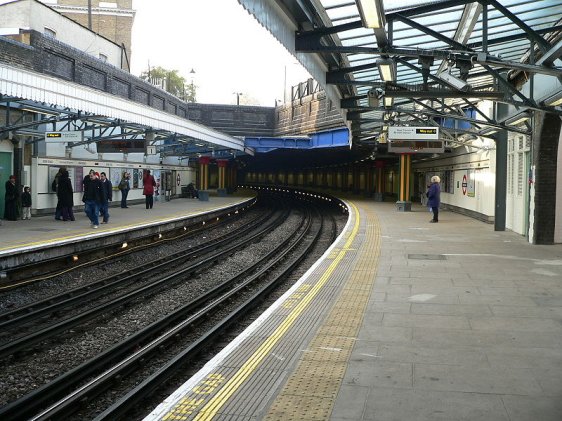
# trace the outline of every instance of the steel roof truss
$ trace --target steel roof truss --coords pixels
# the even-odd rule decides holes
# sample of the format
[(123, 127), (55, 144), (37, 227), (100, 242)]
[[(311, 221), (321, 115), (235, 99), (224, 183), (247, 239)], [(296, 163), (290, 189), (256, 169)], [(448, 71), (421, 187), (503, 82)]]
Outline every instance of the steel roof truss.
[(532, 29), (515, 15), (502, 5), (496, 0), (479, 0), (481, 3), (490, 5), (499, 10), (502, 14), (508, 18), (528, 35), (530, 39), (537, 43), (542, 52), (545, 53), (551, 48), (550, 44), (542, 37), (536, 32)]

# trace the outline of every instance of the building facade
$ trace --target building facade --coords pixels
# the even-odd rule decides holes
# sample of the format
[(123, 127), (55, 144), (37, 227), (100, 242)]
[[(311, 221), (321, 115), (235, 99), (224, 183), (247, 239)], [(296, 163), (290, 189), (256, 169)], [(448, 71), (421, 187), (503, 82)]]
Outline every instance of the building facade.
[[(116, 0), (112, 1), (86, 0), (39, 0), (63, 15), (86, 27), (121, 46), (125, 47), (127, 62), (131, 63), (131, 48), (132, 28), (135, 12), (132, 8), (132, 0)], [(125, 69), (130, 70), (130, 66)], [(91, 7), (87, 6), (90, 2)]]

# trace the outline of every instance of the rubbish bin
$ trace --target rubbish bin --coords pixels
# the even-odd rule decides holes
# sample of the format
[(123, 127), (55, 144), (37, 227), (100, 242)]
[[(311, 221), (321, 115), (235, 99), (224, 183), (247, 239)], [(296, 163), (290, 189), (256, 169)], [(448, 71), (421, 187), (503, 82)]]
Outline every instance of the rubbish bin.
[(402, 212), (410, 212), (412, 203), (407, 201), (397, 201), (396, 203), (397, 211)]

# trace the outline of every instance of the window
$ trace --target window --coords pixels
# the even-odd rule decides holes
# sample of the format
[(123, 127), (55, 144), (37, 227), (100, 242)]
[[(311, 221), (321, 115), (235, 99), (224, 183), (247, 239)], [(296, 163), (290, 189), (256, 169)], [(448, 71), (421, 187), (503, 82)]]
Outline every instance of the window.
[(442, 184), (443, 182), (443, 191), (447, 193), (454, 194), (454, 172), (451, 170), (445, 170), (443, 173)]
[(48, 36), (46, 37), (56, 38), (56, 31), (50, 28), (46, 27), (44, 27), (44, 35)]
[(508, 154), (508, 165), (507, 186), (507, 190), (508, 194), (513, 195), (514, 189), (514, 183), (513, 179), (514, 169), (514, 154), (510, 154), (509, 156)]
[(521, 135), (509, 140), (508, 145), (508, 168), (507, 193), (514, 196), (521, 197), (524, 195), (526, 174), (525, 169), (526, 157), (530, 150), (530, 137)]
[(523, 194), (524, 182), (524, 153), (519, 151), (518, 156), (517, 181), (517, 196), (522, 196)]

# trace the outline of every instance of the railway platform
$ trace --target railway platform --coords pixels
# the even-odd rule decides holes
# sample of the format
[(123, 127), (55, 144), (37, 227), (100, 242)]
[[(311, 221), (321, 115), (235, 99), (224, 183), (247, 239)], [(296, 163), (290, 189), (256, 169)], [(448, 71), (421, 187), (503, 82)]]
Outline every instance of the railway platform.
[(9, 221), (3, 220), (0, 229), (0, 270), (17, 264), (44, 260), (85, 247), (92, 248), (105, 246), (110, 238), (118, 238), (119, 234), (124, 241), (135, 236), (141, 236), (148, 232), (154, 232), (166, 224), (178, 223), (223, 209), (238, 206), (249, 201), (254, 195), (250, 192), (241, 192), (237, 195), (223, 196), (212, 195), (207, 202), (194, 199), (180, 198), (168, 201), (155, 201), (152, 209), (147, 210), (144, 203), (129, 203), (128, 208), (110, 207), (109, 212), (110, 216), (108, 224), (100, 224), (98, 229), (92, 228), (89, 220), (83, 210), (74, 212), (75, 222), (54, 220), (54, 213), (50, 215), (35, 216), (28, 220)]
[(495, 232), (493, 226), (453, 212), (440, 212), (440, 223), (430, 224), (427, 209), (414, 205), (412, 212), (396, 212), (394, 204), (350, 198), (351, 216), (346, 229), (324, 256), (283, 296), (220, 353), (144, 419), (149, 420), (416, 420), (455, 420), (558, 421), (562, 419), (562, 245), (534, 246), (513, 232)]

